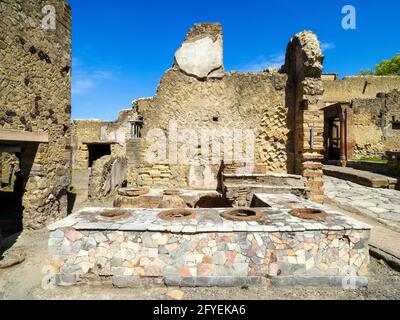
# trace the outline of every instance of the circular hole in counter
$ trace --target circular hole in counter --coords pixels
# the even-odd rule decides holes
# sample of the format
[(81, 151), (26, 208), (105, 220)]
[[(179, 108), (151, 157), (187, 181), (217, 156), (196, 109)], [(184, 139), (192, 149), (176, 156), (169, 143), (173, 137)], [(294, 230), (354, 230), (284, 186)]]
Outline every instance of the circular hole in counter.
[(133, 197), (137, 197), (139, 196), (148, 194), (150, 192), (150, 188), (148, 187), (128, 187), (124, 188), (119, 188), (118, 190), (118, 194), (122, 196)]
[(226, 219), (236, 221), (256, 221), (263, 220), (265, 217), (264, 212), (263, 214), (260, 210), (253, 208), (248, 208), (244, 207), (242, 208), (237, 208), (231, 209), (222, 213), (221, 216)]
[(174, 210), (169, 210), (161, 212), (158, 216), (161, 220), (168, 221), (180, 221), (191, 220), (196, 218), (196, 213), (190, 210), (184, 209), (172, 209)]
[(311, 208), (297, 208), (299, 209), (294, 209), (289, 212), (290, 215), (303, 219), (310, 220), (326, 220), (328, 216), (328, 214), (324, 211), (319, 209)]
[(128, 211), (120, 210), (107, 210), (102, 212), (101, 212), (99, 216), (101, 219), (114, 221), (127, 219), (130, 215)]

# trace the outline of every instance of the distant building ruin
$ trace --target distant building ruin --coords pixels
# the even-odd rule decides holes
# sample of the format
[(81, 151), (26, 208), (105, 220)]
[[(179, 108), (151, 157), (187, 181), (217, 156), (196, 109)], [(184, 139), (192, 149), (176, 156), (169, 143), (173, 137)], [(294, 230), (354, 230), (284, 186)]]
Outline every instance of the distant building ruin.
[[(297, 34), (290, 42), (287, 49), (285, 65), (279, 70), (268, 69), (259, 73), (225, 71), (223, 63), (223, 38), (221, 25), (217, 23), (200, 23), (190, 29), (182, 45), (176, 52), (173, 66), (162, 77), (155, 96), (134, 101), (132, 110), (124, 110), (116, 122), (104, 122), (92, 120), (74, 121), (74, 168), (92, 166), (93, 154), (102, 155), (94, 150), (107, 150), (108, 157), (119, 155), (125, 156), (127, 161), (127, 184), (135, 186), (166, 187), (201, 189), (216, 189), (221, 187), (221, 171), (225, 163), (213, 162), (209, 153), (205, 153), (200, 142), (203, 130), (221, 133), (221, 147), (227, 147), (222, 143), (231, 139), (235, 130), (248, 129), (253, 131), (255, 140), (252, 174), (298, 174), (304, 176), (311, 200), (323, 202), (322, 161), (336, 161), (352, 159), (361, 156), (384, 155), (386, 151), (398, 148), (399, 101), (397, 92), (400, 88), (400, 77), (351, 77), (339, 80), (338, 74), (322, 74), (323, 58), (318, 40), (315, 35), (308, 31)], [(165, 134), (164, 161), (149, 162), (147, 158), (156, 141), (148, 138), (158, 130)], [(192, 162), (183, 164), (177, 159), (185, 152), (191, 152)], [(385, 104), (377, 95), (386, 92)], [(218, 150), (222, 160), (227, 149)], [(181, 147), (190, 139), (192, 144), (187, 148)], [(177, 152), (174, 157), (171, 153), (171, 146)], [(192, 138), (188, 130), (197, 133)]]
[[(174, 65), (162, 77), (155, 96), (147, 99), (139, 99), (133, 103), (134, 112), (141, 122), (141, 137), (132, 137), (127, 141), (128, 175), (128, 184), (143, 186), (184, 187), (202, 189), (214, 189), (218, 187), (222, 163), (212, 163), (209, 155), (202, 153), (199, 141), (193, 141), (193, 149), (199, 159), (199, 163), (181, 164), (169, 157), (168, 162), (150, 163), (146, 160), (146, 152), (154, 145), (146, 138), (153, 130), (169, 131), (172, 119), (176, 124), (176, 131), (191, 129), (200, 135), (203, 129), (219, 132), (229, 129), (248, 129), (254, 131), (255, 143), (253, 173), (263, 173), (298, 174), (304, 176), (312, 200), (322, 202), (323, 196), (322, 163), (323, 155), (323, 91), (321, 78), (323, 57), (318, 39), (313, 33), (308, 31), (297, 34), (289, 43), (285, 66), (281, 71), (271, 70), (257, 73), (225, 72), (223, 64), (223, 45), (221, 24), (216, 23), (200, 23), (190, 29), (183, 44), (176, 52)], [(182, 137), (176, 137), (178, 154), (182, 154), (180, 146), (189, 139)]]
[(325, 161), (339, 161), (345, 165), (346, 161), (363, 157), (382, 157), (389, 151), (399, 149), (400, 145), (400, 76), (357, 76), (344, 78), (343, 80), (330, 80), (324, 81), (325, 125), (324, 139)]

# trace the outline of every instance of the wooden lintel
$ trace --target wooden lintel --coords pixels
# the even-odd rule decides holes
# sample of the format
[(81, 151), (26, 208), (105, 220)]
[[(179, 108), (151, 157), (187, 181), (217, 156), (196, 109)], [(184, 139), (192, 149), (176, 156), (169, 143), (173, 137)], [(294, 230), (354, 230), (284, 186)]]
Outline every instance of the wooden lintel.
[(4, 129), (0, 129), (0, 142), (23, 142), (44, 143), (48, 143), (49, 141), (48, 133), (44, 132), (31, 132), (19, 130)]

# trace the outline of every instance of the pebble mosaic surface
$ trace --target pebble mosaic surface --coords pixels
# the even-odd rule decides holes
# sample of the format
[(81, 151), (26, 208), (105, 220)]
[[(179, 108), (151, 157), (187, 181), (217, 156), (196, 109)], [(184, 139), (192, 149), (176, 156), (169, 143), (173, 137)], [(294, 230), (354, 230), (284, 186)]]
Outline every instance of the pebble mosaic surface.
[[(312, 277), (341, 276), (352, 275), (361, 277), (367, 275), (369, 259), (368, 250), (369, 226), (339, 213), (328, 209), (329, 219), (325, 221), (302, 220), (288, 214), (289, 208), (275, 204), (273, 208), (259, 208), (267, 217), (262, 221), (239, 222), (222, 219), (219, 214), (228, 209), (195, 209), (197, 216), (195, 220), (168, 222), (157, 219), (160, 209), (129, 209), (130, 217), (120, 221), (107, 221), (98, 216), (105, 208), (88, 208), (50, 226), (49, 250), (50, 260), (50, 267), (54, 274), (63, 276), (73, 282), (79, 277), (89, 274), (114, 278), (118, 280), (149, 277), (154, 278), (158, 277), (173, 285), (218, 285), (252, 283), (261, 277), (307, 276)], [(261, 200), (268, 202), (280, 202), (269, 195), (257, 195)], [(322, 208), (318, 205), (302, 200), (300, 206)]]

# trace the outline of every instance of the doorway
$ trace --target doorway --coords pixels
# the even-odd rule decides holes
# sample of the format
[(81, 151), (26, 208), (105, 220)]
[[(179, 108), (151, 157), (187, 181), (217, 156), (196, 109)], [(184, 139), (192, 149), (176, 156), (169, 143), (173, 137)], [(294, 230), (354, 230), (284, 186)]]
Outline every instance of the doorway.
[(327, 145), (328, 149), (328, 154), (329, 160), (340, 160), (340, 118), (338, 117), (328, 118), (328, 141)]
[(23, 219), (23, 208), (22, 204), (23, 192), (23, 178), (21, 172), (21, 152), (19, 148), (8, 148), (7, 152), (0, 152), (0, 224), (3, 238), (22, 231), (23, 227), (22, 219)]
[(345, 166), (348, 160), (353, 159), (353, 152), (355, 144), (353, 129), (353, 111), (350, 103), (344, 102), (340, 102), (329, 105), (324, 108), (324, 137), (325, 159), (325, 163), (332, 164), (338, 164)]
[(92, 167), (94, 162), (102, 157), (107, 155), (111, 155), (111, 144), (107, 143), (98, 143), (94, 144), (87, 144), (88, 148), (88, 167), (90, 168)]

